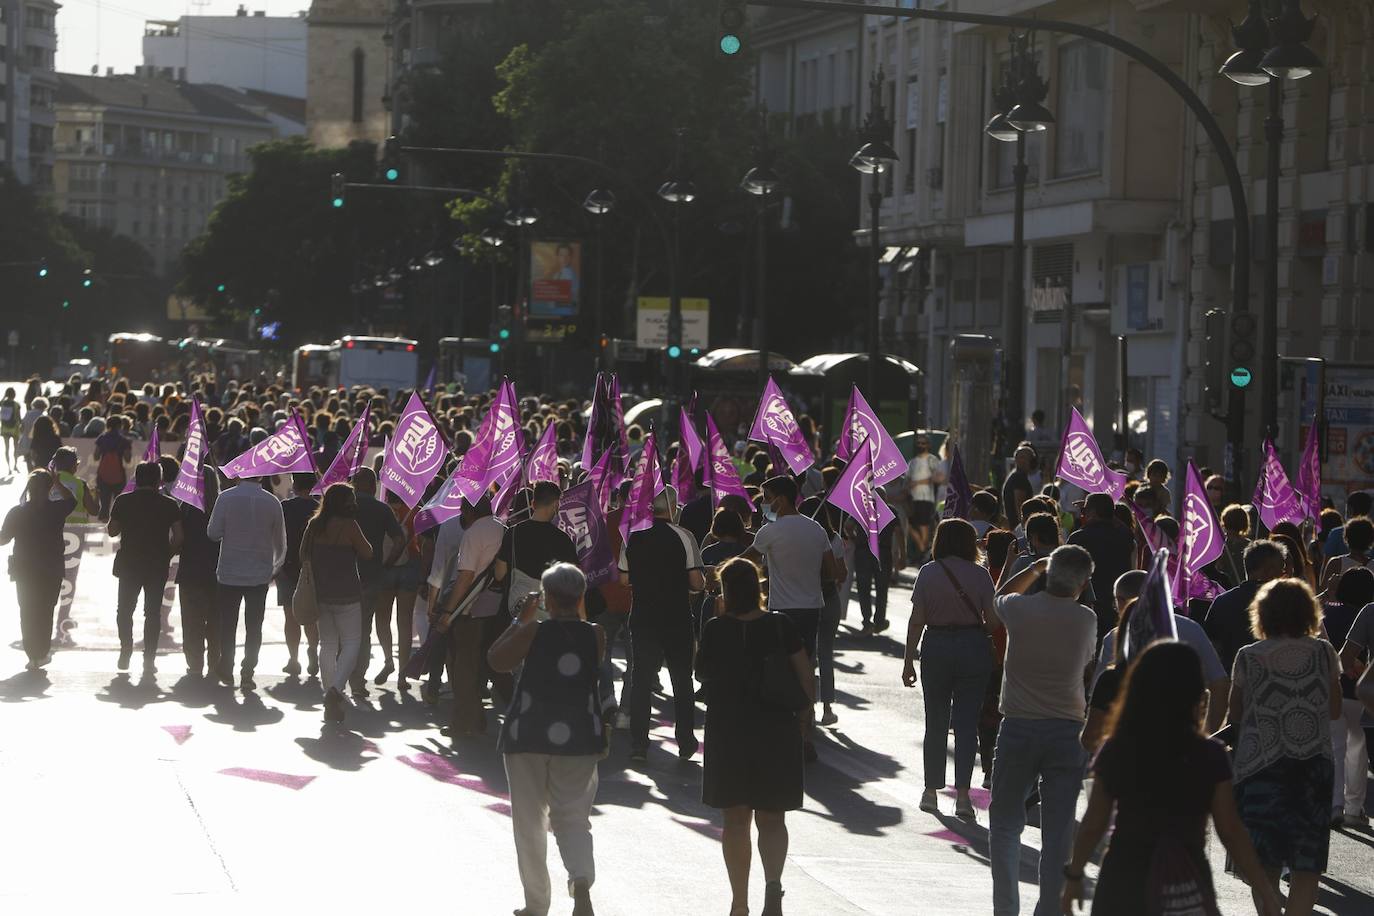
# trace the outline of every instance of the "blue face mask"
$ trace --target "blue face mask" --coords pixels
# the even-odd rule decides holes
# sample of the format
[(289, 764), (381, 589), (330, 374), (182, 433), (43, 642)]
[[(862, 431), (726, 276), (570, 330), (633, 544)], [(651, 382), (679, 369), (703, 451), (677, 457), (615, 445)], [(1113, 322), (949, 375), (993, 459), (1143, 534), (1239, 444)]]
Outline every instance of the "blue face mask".
[(777, 520), (777, 514), (770, 504), (769, 506), (765, 507), (763, 514), (766, 521), (772, 522)]

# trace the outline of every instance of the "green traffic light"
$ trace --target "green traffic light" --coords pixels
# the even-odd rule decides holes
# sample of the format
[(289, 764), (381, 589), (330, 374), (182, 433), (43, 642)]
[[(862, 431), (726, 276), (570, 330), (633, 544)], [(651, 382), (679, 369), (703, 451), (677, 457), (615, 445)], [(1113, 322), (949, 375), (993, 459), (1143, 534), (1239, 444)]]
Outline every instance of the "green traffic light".
[(499, 338), (502, 340), (506, 340), (510, 338), (511, 334), (510, 330), (507, 328), (501, 328), (498, 333)]
[(226, 290), (226, 285), (223, 283), (219, 283), (216, 287), (216, 291), (219, 293), (224, 293)]
[(1234, 367), (1230, 373), (1230, 381), (1233, 386), (1237, 388), (1243, 389), (1249, 386), (1253, 378), (1252, 371), (1245, 367)]
[(83, 344), (81, 348), (81, 352), (85, 353), (90, 351), (90, 346), (87, 344)]
[(500, 352), (500, 345), (494, 342), (489, 345), (489, 349), (491, 353), (495, 354)]
[(49, 272), (47, 267), (45, 266), (39, 269), (37, 274), (39, 278), (46, 278)]
[(667, 348), (667, 352), (670, 359), (676, 359), (680, 357), (682, 353), (681, 346), (673, 345)]
[(738, 35), (728, 33), (721, 36), (719, 43), (720, 49), (723, 54), (732, 56), (738, 53), (742, 47), (742, 42)]
[(83, 288), (89, 288), (93, 285), (93, 281), (89, 278), (84, 278), (82, 283)]
[(66, 300), (64, 299), (61, 307), (64, 309), (68, 309), (70, 306), (70, 300)]
[(332, 206), (337, 209), (338, 208), (342, 208), (344, 205), (344, 198), (340, 196), (337, 196), (332, 199)]
[(398, 180), (400, 175), (399, 169), (394, 166), (392, 166), (385, 169), (384, 174), (385, 179), (389, 182), (394, 182)]

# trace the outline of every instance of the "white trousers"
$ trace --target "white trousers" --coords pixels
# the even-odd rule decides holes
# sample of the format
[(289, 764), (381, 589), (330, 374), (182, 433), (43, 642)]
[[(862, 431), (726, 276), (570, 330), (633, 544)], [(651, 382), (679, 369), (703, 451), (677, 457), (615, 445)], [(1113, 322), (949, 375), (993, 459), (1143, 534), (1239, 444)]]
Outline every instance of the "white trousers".
[(550, 880), (547, 865), (547, 833), (552, 829), (570, 883), (580, 878), (592, 884), (595, 876), (590, 815), (598, 785), (597, 756), (560, 756), (525, 753), (504, 754), (508, 782), (518, 868), (524, 891), (526, 909), (536, 916), (547, 916), (551, 903)]
[(326, 692), (331, 688), (344, 691), (357, 660), (361, 642), (361, 603), (356, 602), (348, 604), (330, 604), (320, 603), (320, 618), (318, 622), (320, 639), (321, 688)]
[(1363, 813), (1366, 795), (1369, 758), (1366, 737), (1361, 725), (1363, 706), (1360, 701), (1346, 698), (1342, 700), (1342, 717), (1331, 722), (1334, 772), (1332, 810), (1354, 815)]

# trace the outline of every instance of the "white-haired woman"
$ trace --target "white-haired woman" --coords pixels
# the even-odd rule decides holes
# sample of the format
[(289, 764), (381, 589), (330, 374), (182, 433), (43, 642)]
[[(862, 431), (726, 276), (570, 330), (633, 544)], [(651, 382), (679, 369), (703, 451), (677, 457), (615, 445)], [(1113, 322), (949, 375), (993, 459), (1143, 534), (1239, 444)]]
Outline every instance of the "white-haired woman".
[[(573, 916), (592, 916), (589, 890), (595, 879), (590, 814), (598, 785), (597, 764), (607, 748), (598, 690), (599, 662), (606, 644), (603, 629), (585, 619), (586, 576), (572, 563), (554, 563), (541, 576), (540, 601), (530, 595), (516, 608), (512, 624), (489, 649), (488, 662), (494, 671), (509, 672), (521, 668), (500, 738), (508, 779), (518, 866), (526, 902), (517, 915), (543, 916), (549, 912), (551, 893), (546, 854), (547, 834), (551, 828), (567, 871), (574, 901)], [(541, 603), (549, 618), (536, 621)]]

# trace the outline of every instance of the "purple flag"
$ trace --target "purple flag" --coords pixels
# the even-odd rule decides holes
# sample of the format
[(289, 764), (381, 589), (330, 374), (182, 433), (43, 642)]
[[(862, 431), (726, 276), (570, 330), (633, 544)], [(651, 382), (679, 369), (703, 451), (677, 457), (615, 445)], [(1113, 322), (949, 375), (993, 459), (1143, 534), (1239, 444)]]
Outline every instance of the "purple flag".
[(366, 463), (366, 454), (370, 433), (370, 404), (365, 406), (363, 414), (354, 425), (347, 439), (311, 492), (314, 495), (322, 495), (329, 486), (338, 483), (347, 483)]
[(209, 450), (205, 426), (198, 399), (193, 397), (187, 436), (179, 473), (172, 486), (171, 496), (178, 501), (205, 511), (205, 502), (203, 470), (206, 456)]
[(749, 434), (750, 440), (775, 445), (794, 474), (800, 474), (815, 463), (809, 446), (802, 435), (791, 409), (775, 382), (770, 377), (761, 397)]
[(425, 382), (422, 389), (432, 396), (436, 386), (437, 370), (437, 362), (432, 364)]
[(239, 479), (256, 478), (285, 473), (316, 473), (310, 440), (302, 418), (298, 412), (293, 411), (290, 419), (274, 434), (246, 451), (221, 469), (226, 477)]
[[(1152, 555), (1171, 546), (1171, 540), (1155, 523), (1146, 512), (1133, 501), (1126, 502), (1140, 527), (1147, 546)], [(1176, 558), (1178, 552), (1174, 552)]]
[(523, 433), (518, 423), (519, 409), (513, 383), (505, 379), (481, 424), (472, 445), (466, 454), (459, 485), (470, 503), (476, 502), (489, 487), (519, 463)]
[(599, 373), (594, 393), (591, 411), (583, 446), (582, 463), (584, 468), (591, 468), (604, 452), (612, 453), (608, 468), (612, 481), (612, 487), (618, 487), (625, 477), (629, 451), (627, 431), (624, 422), (624, 412), (620, 397), (618, 378), (613, 374)]
[(461, 456), (453, 473), (447, 478), (434, 495), (415, 515), (413, 521), (414, 530), (417, 535), (459, 515), (463, 505), (463, 495), (457, 484), (458, 473), (462, 463)]
[(606, 379), (604, 373), (598, 372), (594, 385), (594, 391), (583, 446), (581, 461), (584, 468), (591, 468), (601, 454), (597, 449), (597, 435), (600, 427), (605, 424), (607, 408), (605, 402)]
[(526, 479), (530, 484), (540, 481), (559, 482), (557, 459), (556, 424), (548, 422), (525, 465)]
[(1136, 659), (1150, 643), (1162, 639), (1176, 639), (1177, 635), (1169, 584), (1169, 563), (1172, 553), (1166, 548), (1162, 548), (1155, 554), (1138, 598), (1131, 612), (1124, 638), (1118, 648), (1118, 662), (1128, 664)]
[(654, 435), (651, 431), (645, 439), (639, 462), (636, 466), (630, 491), (620, 522), (622, 541), (628, 541), (631, 533), (649, 528), (653, 523), (653, 499), (666, 488), (661, 473)]
[(867, 444), (850, 462), (825, 500), (836, 506), (851, 517), (867, 534), (869, 548), (875, 558), (879, 556), (879, 534), (896, 517), (881, 497), (874, 492), (873, 467), (877, 452), (877, 444), (867, 439)]
[(498, 483), (498, 489), (493, 499), (493, 514), (504, 522), (508, 520), (514, 503), (516, 494), (521, 490), (523, 481), (522, 469), (518, 463), (504, 472)]
[(589, 471), (586, 480), (590, 482), (597, 496), (602, 512), (606, 512), (610, 504), (612, 495), (616, 488), (610, 483), (609, 465), (611, 458), (611, 451), (607, 450)]
[(1076, 408), (1071, 407), (1071, 416), (1062, 438), (1058, 466), (1054, 475), (1079, 487), (1089, 493), (1108, 493), (1116, 502), (1122, 498), (1127, 480), (1126, 476), (1108, 467), (1092, 432)]
[(1296, 476), (1296, 487), (1302, 509), (1306, 517), (1315, 522), (1319, 521), (1321, 509), (1321, 466), (1319, 445), (1320, 427), (1320, 414), (1314, 414), (1313, 421), (1308, 429)]
[(1301, 499), (1294, 491), (1270, 439), (1266, 438), (1263, 446), (1264, 458), (1252, 500), (1264, 525), (1271, 530), (1280, 523), (1286, 521), (1300, 523), (1305, 518)]
[(688, 406), (680, 409), (680, 417), (679, 440), (680, 446), (686, 450), (690, 469), (694, 471), (701, 467), (701, 459), (706, 449), (695, 424), (695, 407), (696, 397), (695, 392)]
[(684, 504), (697, 496), (693, 470), (688, 456), (684, 448), (679, 448), (673, 462), (671, 472), (672, 484), (677, 493), (679, 503)]
[(379, 481), (388, 491), (397, 495), (409, 508), (414, 509), (421, 500), (428, 485), (441, 470), (448, 455), (448, 450), (443, 441), (437, 423), (417, 393), (412, 393), (385, 452)]
[(587, 578), (587, 588), (592, 588), (613, 580), (618, 576), (618, 566), (611, 546), (604, 510), (593, 482), (588, 480), (565, 491), (560, 501), (557, 525), (573, 542), (577, 550), (578, 564)]
[(843, 429), (836, 444), (835, 457), (847, 461), (858, 452), (864, 439), (872, 439), (878, 446), (877, 459), (874, 468), (874, 479), (879, 484), (885, 484), (902, 476), (906, 472), (907, 462), (902, 452), (880, 421), (857, 387), (853, 384)]
[[(161, 456), (159, 429), (154, 425), (143, 456), (140, 463), (152, 461), (156, 462)], [(130, 476), (120, 495), (131, 492), (136, 488), (136, 481), (135, 476)]]
[(1180, 553), (1179, 573), (1174, 583), (1175, 605), (1184, 606), (1191, 595), (1203, 586), (1201, 569), (1220, 556), (1223, 550), (1224, 537), (1206, 495), (1204, 485), (1195, 465), (1189, 460), (1187, 467), (1185, 492), (1180, 522), (1182, 543)]
[(732, 494), (740, 496), (749, 502), (749, 494), (742, 484), (734, 464), (712, 417), (708, 414), (706, 419), (707, 431), (707, 448), (704, 475), (705, 486), (711, 491), (713, 510), (718, 507), (723, 496)]
[(962, 461), (962, 457), (957, 445), (950, 445), (950, 466), (946, 489), (944, 508), (942, 518), (956, 518), (968, 520), (972, 502), (972, 493)]

